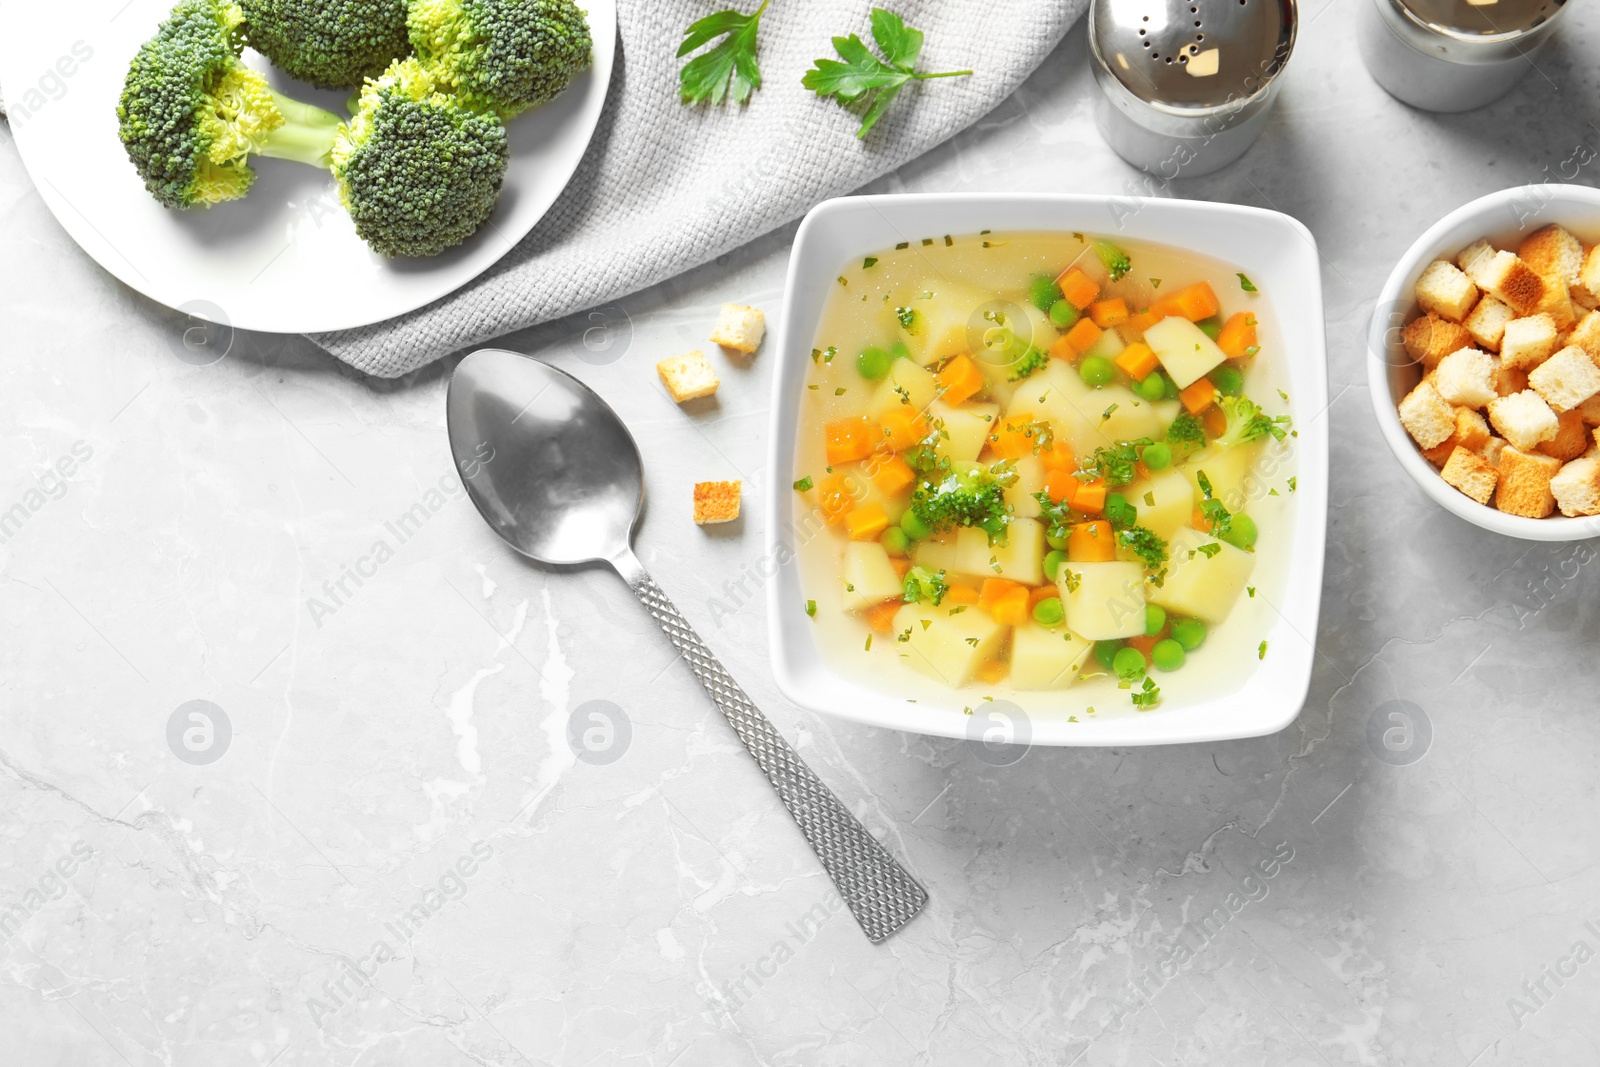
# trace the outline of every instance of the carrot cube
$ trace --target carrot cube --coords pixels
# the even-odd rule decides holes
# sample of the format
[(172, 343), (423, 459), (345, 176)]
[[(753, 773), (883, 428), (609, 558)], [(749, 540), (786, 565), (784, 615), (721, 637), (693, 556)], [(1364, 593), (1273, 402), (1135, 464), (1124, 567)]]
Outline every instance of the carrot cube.
[(1153, 648), (1159, 638), (1141, 635), (1125, 639), (1126, 645), (1137, 650), (1145, 657), (1146, 665), (1150, 664)]
[(1028, 600), (1029, 594), (1028, 588), (1010, 580), (996, 578), (985, 580), (979, 595), (979, 606), (990, 613), (997, 622), (1010, 625), (1021, 625), (1026, 619), (1029, 606)]
[(984, 662), (973, 670), (973, 679), (984, 685), (996, 685), (1004, 680), (1009, 670), (1008, 666), (1004, 661), (990, 659)]
[(1045, 491), (1053, 503), (1058, 504), (1066, 502), (1070, 505), (1072, 497), (1080, 484), (1074, 476), (1067, 470), (1056, 469), (1049, 472), (1045, 481)]
[(979, 592), (971, 587), (963, 584), (949, 583), (943, 601), (958, 606), (978, 605), (979, 601)]
[(1088, 309), (1089, 315), (1095, 323), (1103, 328), (1109, 328), (1121, 325), (1129, 319), (1130, 313), (1125, 300), (1121, 298), (1112, 298), (1092, 303)]
[(1029, 593), (1028, 600), (1028, 606), (1030, 610), (1042, 600), (1058, 597), (1058, 588), (1052, 584), (1047, 584), (1032, 588)]
[(1227, 430), (1227, 418), (1220, 406), (1213, 405), (1205, 410), (1201, 417), (1202, 424), (1205, 431), (1212, 438), (1221, 437)]
[(855, 476), (848, 477), (843, 473), (836, 473), (823, 479), (817, 486), (819, 507), (826, 522), (832, 525), (841, 525), (852, 510), (863, 490)]
[(946, 403), (955, 406), (969, 399), (984, 387), (985, 381), (980, 370), (968, 356), (963, 354), (949, 361), (936, 375), (936, 382)]
[(1126, 346), (1114, 360), (1115, 365), (1136, 381), (1141, 381), (1158, 368), (1159, 361), (1152, 350), (1142, 342), (1136, 341)]
[(1076, 459), (1066, 445), (1058, 440), (1052, 440), (1051, 445), (1041, 450), (1037, 454), (1043, 465), (1049, 471), (1060, 470), (1073, 471), (1076, 467)]
[(828, 465), (835, 466), (866, 458), (873, 450), (882, 434), (870, 418), (862, 416), (831, 422), (825, 428), (825, 448)]
[(1192, 414), (1199, 414), (1215, 402), (1217, 394), (1216, 386), (1208, 379), (1201, 378), (1180, 392), (1179, 397), (1186, 410)]
[(906, 557), (890, 557), (890, 563), (899, 578), (904, 579), (912, 565), (912, 561)]
[(998, 425), (987, 438), (989, 447), (1000, 459), (1016, 459), (1033, 452), (1040, 432), (1041, 417), (1035, 414), (1020, 412), (1000, 420)]
[(1070, 503), (1073, 508), (1086, 513), (1100, 513), (1105, 505), (1107, 491), (1103, 480), (1095, 479), (1081, 484), (1074, 490)]
[(890, 455), (878, 462), (871, 476), (878, 488), (888, 495), (894, 495), (912, 484), (915, 480), (915, 472), (905, 460), (896, 455)]
[(1224, 323), (1217, 338), (1217, 344), (1229, 358), (1241, 358), (1249, 354), (1249, 350), (1257, 346), (1256, 321), (1254, 314), (1247, 312), (1237, 312)]
[(1214, 291), (1207, 282), (1200, 282), (1173, 293), (1157, 302), (1153, 310), (1158, 310), (1165, 315), (1180, 316), (1195, 321), (1211, 317), (1218, 312), (1220, 305)]
[(1050, 357), (1070, 362), (1076, 359), (1077, 353), (1072, 344), (1066, 336), (1060, 336), (1051, 346), (1048, 351)]
[(850, 539), (861, 541), (876, 539), (888, 526), (888, 516), (882, 504), (874, 501), (857, 507), (850, 511), (845, 520), (845, 526)]
[(901, 405), (888, 411), (882, 416), (880, 423), (884, 440), (889, 448), (895, 451), (901, 451), (915, 446), (928, 432), (928, 423), (923, 415), (908, 405)]
[(886, 634), (892, 631), (894, 618), (903, 602), (895, 598), (880, 603), (868, 609), (865, 613), (866, 620), (871, 629), (880, 634)]
[(1115, 542), (1111, 522), (1098, 520), (1074, 525), (1068, 535), (1067, 558), (1072, 563), (1107, 562), (1115, 560)]
[(1081, 318), (1062, 338), (1071, 345), (1074, 354), (1072, 358), (1080, 356), (1098, 340), (1104, 331), (1089, 318)]
[(1060, 288), (1065, 299), (1075, 307), (1081, 310), (1089, 307), (1095, 300), (1099, 293), (1099, 285), (1074, 266), (1057, 278), (1057, 284)]
[(1151, 326), (1165, 318), (1165, 314), (1153, 308), (1149, 308), (1132, 315), (1125, 324), (1124, 335), (1141, 335)]

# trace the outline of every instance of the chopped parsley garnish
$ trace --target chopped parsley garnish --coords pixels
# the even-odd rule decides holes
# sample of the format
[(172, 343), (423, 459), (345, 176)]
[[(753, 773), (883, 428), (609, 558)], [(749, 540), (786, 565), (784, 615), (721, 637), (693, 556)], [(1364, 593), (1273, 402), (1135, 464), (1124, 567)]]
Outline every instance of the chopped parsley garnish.
[(837, 387), (834, 392), (834, 396), (840, 396), (844, 395), (848, 390), (844, 387)]
[(872, 644), (872, 634), (868, 633), (864, 646), (864, 651), (870, 651)]
[(986, 467), (978, 467), (949, 473), (940, 480), (923, 482), (913, 491), (910, 503), (912, 513), (935, 533), (958, 527), (975, 527), (985, 529), (992, 542), (1004, 540), (1006, 527), (1010, 520), (1010, 507), (1005, 503), (1004, 490), (1018, 477), (1014, 468), (1008, 461)]
[(1241, 289), (1247, 292), (1258, 292), (1257, 288), (1247, 276), (1242, 272), (1237, 274)]
[(1168, 551), (1167, 543), (1152, 531), (1142, 526), (1133, 526), (1116, 531), (1117, 542), (1138, 556), (1143, 564), (1153, 574), (1152, 583), (1160, 587), (1164, 578)]
[(913, 566), (908, 571), (904, 579), (902, 600), (907, 603), (927, 602), (933, 606), (940, 604), (948, 589), (944, 571), (935, 572), (925, 567)]
[(895, 315), (902, 328), (908, 331), (912, 331), (916, 325), (918, 314), (912, 307), (896, 307)]
[(1197, 551), (1208, 558), (1215, 557), (1221, 550), (1221, 543), (1213, 542), (1197, 546)]
[(1256, 588), (1253, 586), (1247, 586), (1247, 593), (1250, 598), (1254, 598), (1256, 594)]
[(1117, 409), (1119, 405), (1114, 402), (1102, 413), (1102, 421), (1108, 420)]
[(1297, 490), (1297, 478), (1293, 476), (1290, 476), (1287, 481), (1288, 487), (1292, 493)]
[(878, 263), (878, 258), (876, 257), (869, 256), (864, 258), (862, 266), (864, 270), (866, 269), (870, 269)]
[(793, 483), (794, 490), (801, 492), (809, 491), (814, 485), (813, 479), (809, 475), (800, 479)]
[(1154, 442), (1148, 438), (1141, 438), (1115, 445), (1098, 447), (1080, 468), (1080, 473), (1088, 473), (1103, 479), (1108, 486), (1120, 486), (1132, 482), (1137, 474), (1136, 465), (1139, 458), (1139, 449)]
[(1146, 676), (1142, 688), (1130, 693), (1131, 701), (1134, 707), (1143, 710), (1156, 706), (1160, 700), (1160, 690), (1151, 677)]
[(1264, 639), (1258, 647), (1258, 660), (1264, 660), (1268, 646), (1268, 642)]
[(909, 246), (909, 242), (900, 242), (895, 245), (895, 250), (906, 250)]
[(815, 617), (817, 609), (816, 600), (807, 600), (805, 606), (805, 612), (810, 617)]

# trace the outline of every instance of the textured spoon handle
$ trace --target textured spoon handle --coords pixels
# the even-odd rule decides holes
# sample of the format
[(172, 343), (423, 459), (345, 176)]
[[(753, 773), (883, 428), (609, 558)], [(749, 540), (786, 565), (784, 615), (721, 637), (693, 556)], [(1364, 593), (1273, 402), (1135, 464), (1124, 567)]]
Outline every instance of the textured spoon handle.
[(630, 586), (681, 653), (768, 778), (804, 834), (868, 938), (875, 943), (884, 940), (915, 916), (927, 902), (927, 893), (816, 776), (742, 690), (636, 559), (617, 564)]

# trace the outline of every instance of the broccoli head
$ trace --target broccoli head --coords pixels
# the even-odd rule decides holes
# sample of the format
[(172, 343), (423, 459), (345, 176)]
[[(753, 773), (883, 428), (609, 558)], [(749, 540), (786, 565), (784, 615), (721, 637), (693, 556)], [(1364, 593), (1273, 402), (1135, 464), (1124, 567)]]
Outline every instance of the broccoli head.
[(419, 57), (431, 67), (445, 90), (454, 92), (475, 107), (495, 111), (504, 119), (553, 99), (591, 62), (593, 43), (584, 12), (570, 0), (409, 0), (408, 20), (411, 43)]
[(510, 158), (504, 126), (496, 115), (479, 112), (443, 90), (432, 70), (413, 59), (400, 60), (362, 90), (354, 118), (339, 134), (332, 151), (332, 170), (339, 183), (341, 197), (361, 237), (376, 250), (388, 256), (429, 256), (465, 241), (487, 221), (497, 201)]
[(1218, 402), (1226, 419), (1226, 428), (1215, 442), (1222, 447), (1233, 447), (1251, 442), (1269, 435), (1280, 442), (1287, 434), (1285, 427), (1291, 420), (1288, 416), (1268, 417), (1253, 401), (1241, 396), (1225, 396)]
[(286, 99), (272, 90), (262, 75), (241, 63), (243, 10), (230, 0), (181, 0), (152, 39), (143, 44), (131, 63), (118, 107), (119, 135), (131, 160), (156, 200), (169, 207), (205, 206), (245, 196), (255, 179), (247, 158), (257, 154), (302, 159), (319, 151), (325, 156), (340, 122), (336, 115)]
[(406, 21), (406, 0), (238, 0), (245, 14), (247, 42), (289, 75), (328, 89), (360, 88), (366, 78), (379, 76), (395, 59), (405, 57), (410, 51)]

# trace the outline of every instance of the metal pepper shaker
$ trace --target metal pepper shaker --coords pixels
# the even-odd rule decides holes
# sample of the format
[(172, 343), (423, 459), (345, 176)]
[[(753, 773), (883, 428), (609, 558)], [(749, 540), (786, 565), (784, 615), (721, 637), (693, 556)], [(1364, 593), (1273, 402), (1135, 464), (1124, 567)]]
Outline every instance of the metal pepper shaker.
[(1105, 140), (1124, 160), (1164, 178), (1197, 176), (1217, 170), (1241, 156), (1263, 129), (1295, 40), (1298, 22), (1296, 0), (1091, 0), (1088, 35), (1095, 79), (1102, 92), (1096, 106), (1096, 122)]
[(1499, 98), (1535, 67), (1535, 58), (1553, 34), (1566, 0), (1360, 0), (1358, 43), (1366, 65), (1375, 80), (1395, 98), (1420, 109), (1443, 112), (1472, 110)]

